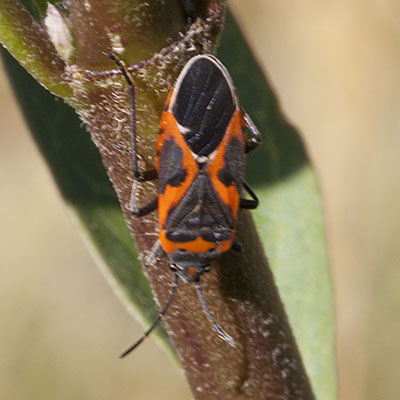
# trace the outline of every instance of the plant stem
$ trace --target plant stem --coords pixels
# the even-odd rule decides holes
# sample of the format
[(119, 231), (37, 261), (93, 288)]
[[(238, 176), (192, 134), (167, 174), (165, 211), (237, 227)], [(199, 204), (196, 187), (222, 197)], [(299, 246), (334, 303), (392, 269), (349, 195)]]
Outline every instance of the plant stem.
[(53, 46), (47, 36), (41, 24), (39, 24), (17, 0), (0, 0), (0, 41), (8, 50), (35, 79), (54, 94), (63, 98), (68, 97), (73, 93), (68, 84), (62, 78), (65, 67), (64, 63), (58, 56)]

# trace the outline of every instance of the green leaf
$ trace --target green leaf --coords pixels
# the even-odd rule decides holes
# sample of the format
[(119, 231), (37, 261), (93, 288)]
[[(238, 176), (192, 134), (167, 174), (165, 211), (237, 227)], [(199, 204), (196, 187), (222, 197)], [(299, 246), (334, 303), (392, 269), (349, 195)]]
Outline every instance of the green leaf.
[(311, 165), (298, 132), (283, 116), (276, 96), (243, 38), (232, 16), (228, 12), (225, 30), (221, 38), (218, 56), (228, 68), (237, 87), (242, 105), (251, 116), (263, 135), (263, 145), (248, 156), (247, 179), (254, 188), (260, 200), (260, 205), (254, 212), (254, 218), (286, 310), (309, 377), (317, 399), (332, 400), (337, 398), (337, 390), (335, 352), (335, 320), (331, 282), (325, 235), (322, 200), (314, 169)]

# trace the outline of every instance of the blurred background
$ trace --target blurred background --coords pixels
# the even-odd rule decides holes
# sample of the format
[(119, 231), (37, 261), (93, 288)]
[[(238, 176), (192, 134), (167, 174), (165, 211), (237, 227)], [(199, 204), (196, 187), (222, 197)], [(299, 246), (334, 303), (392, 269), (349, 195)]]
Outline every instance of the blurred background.
[[(400, 156), (400, 3), (394, 0), (340, 0), (334, 1), (292, 0), (230, 0), (231, 5), (262, 66), (267, 73), (288, 118), (301, 132), (320, 179), (325, 203), (327, 232), (337, 310), (337, 347), (340, 396), (343, 400), (398, 399), (400, 356), (400, 288)], [(122, 361), (116, 358), (120, 351), (143, 331), (130, 317), (98, 270), (79, 236), (79, 232), (60, 197), (49, 172), (27, 131), (2, 70), (0, 80), (0, 120), (2, 125), (0, 139), (0, 177), (2, 184), (0, 203), (0, 259), (2, 275), (0, 282), (0, 397), (6, 399), (155, 399), (190, 399), (190, 393), (183, 376), (153, 340), (149, 340), (134, 356)]]

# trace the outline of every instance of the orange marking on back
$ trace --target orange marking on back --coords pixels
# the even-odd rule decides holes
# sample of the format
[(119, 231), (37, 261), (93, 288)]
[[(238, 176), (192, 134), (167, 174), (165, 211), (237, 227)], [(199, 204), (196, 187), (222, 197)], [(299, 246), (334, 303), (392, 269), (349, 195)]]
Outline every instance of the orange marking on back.
[(236, 218), (240, 200), (240, 194), (233, 182), (228, 188), (221, 182), (218, 176), (219, 171), (223, 169), (225, 165), (225, 161), (224, 159), (226, 151), (226, 147), (230, 140), (235, 136), (242, 140), (245, 147), (246, 138), (245, 133), (243, 128), (244, 124), (243, 112), (240, 110), (236, 110), (228, 126), (224, 137), (217, 150), (216, 156), (208, 168), (211, 180), (221, 200), (231, 208), (234, 220)]
[(217, 247), (217, 244), (206, 241), (200, 237), (198, 237), (194, 240), (189, 242), (179, 243), (177, 244), (177, 248), (181, 249), (185, 249), (187, 251), (197, 253), (203, 253), (208, 251)]
[(234, 234), (231, 239), (229, 239), (225, 241), (219, 243), (217, 249), (219, 252), (223, 253), (229, 250), (232, 246), (234, 240), (235, 234)]
[(206, 241), (200, 237), (197, 237), (195, 240), (187, 242), (174, 242), (166, 238), (166, 230), (161, 230), (159, 237), (162, 247), (167, 254), (171, 254), (178, 249), (183, 249), (189, 252), (196, 253), (204, 253), (210, 250), (215, 249), (222, 253), (228, 251), (231, 247), (235, 236), (233, 233), (232, 238), (218, 243), (210, 242)]
[(175, 89), (174, 90), (174, 86), (170, 91), (167, 98), (165, 105), (165, 109), (168, 110), (170, 103), (171, 99)]
[[(172, 137), (178, 146), (179, 146), (183, 153), (182, 166), (177, 166), (177, 168), (182, 168), (186, 170), (187, 174), (185, 181), (176, 187), (167, 185), (163, 194), (159, 194), (158, 208), (159, 218), (159, 224), (160, 230), (164, 226), (169, 212), (171, 208), (178, 204), (192, 183), (199, 170), (198, 166), (183, 136), (179, 130), (175, 117), (168, 111), (163, 111), (160, 125), (163, 130), (163, 134), (159, 136), (157, 143), (157, 148), (158, 154), (161, 154), (163, 143)], [(156, 167), (159, 171), (159, 155), (157, 158)]]
[(176, 243), (167, 239), (165, 230), (161, 230), (159, 234), (159, 239), (162, 246), (164, 250), (167, 254), (169, 254), (173, 253), (176, 249)]

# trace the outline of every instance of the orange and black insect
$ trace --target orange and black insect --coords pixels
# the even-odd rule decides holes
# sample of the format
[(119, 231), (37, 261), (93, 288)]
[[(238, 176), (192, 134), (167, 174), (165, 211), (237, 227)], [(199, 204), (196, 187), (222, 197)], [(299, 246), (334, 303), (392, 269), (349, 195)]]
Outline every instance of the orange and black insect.
[[(219, 327), (207, 306), (201, 290), (200, 277), (210, 270), (210, 262), (231, 248), (239, 251), (241, 247), (236, 237), (235, 224), (239, 208), (254, 209), (258, 204), (258, 198), (244, 180), (245, 168), (245, 154), (260, 145), (261, 135), (250, 118), (240, 107), (237, 93), (229, 73), (217, 58), (209, 54), (195, 56), (185, 65), (169, 95), (161, 118), (157, 146), (156, 169), (143, 171), (139, 168), (136, 144), (134, 86), (125, 66), (113, 53), (106, 53), (118, 65), (130, 88), (132, 135), (132, 151), (134, 186), (131, 202), (132, 213), (138, 218), (158, 209), (159, 238), (146, 260), (148, 266), (165, 251), (170, 261), (170, 268), (174, 273), (172, 290), (168, 300), (157, 319), (139, 340), (120, 356), (125, 356), (139, 345), (151, 332), (166, 313), (173, 299), (180, 279), (187, 283), (194, 282), (201, 305), (208, 319), (220, 337), (235, 347), (233, 339)], [(158, 178), (158, 197), (142, 207), (136, 208), (136, 186), (138, 182)], [(241, 198), (243, 189), (249, 194), (251, 199)], [(246, 136), (246, 125), (251, 137)]]

